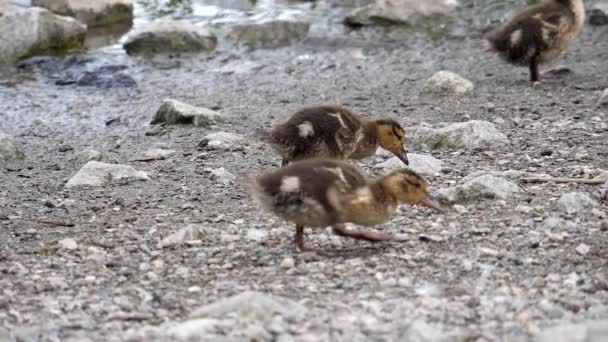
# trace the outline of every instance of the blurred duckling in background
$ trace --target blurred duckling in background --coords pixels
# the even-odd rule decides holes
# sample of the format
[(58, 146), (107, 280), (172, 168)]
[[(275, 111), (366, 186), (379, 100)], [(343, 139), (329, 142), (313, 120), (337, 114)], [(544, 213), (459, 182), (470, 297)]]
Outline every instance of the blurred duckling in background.
[(292, 161), (320, 157), (344, 159), (363, 159), (374, 155), (379, 147), (391, 152), (399, 158), (403, 163), (408, 164), (407, 152), (404, 146), (405, 136), (405, 130), (395, 120), (387, 119), (369, 121), (348, 109), (340, 106), (317, 106), (300, 109), (285, 122), (275, 127), (269, 131), (259, 130), (258, 134), (262, 140), (269, 143), (283, 157), (282, 166)]
[(529, 67), (530, 79), (533, 84), (538, 84), (540, 81), (538, 65), (553, 62), (567, 49), (582, 30), (585, 22), (585, 12), (583, 0), (544, 0), (539, 4), (528, 7), (517, 14), (503, 27), (485, 35), (483, 43), (487, 49), (496, 53), (504, 60), (512, 64)]
[(374, 179), (368, 179), (358, 169), (347, 162), (335, 159), (315, 158), (290, 163), (289, 165), (265, 173), (257, 177), (247, 178), (244, 184), (258, 205), (283, 219), (296, 224), (295, 243), (298, 251), (311, 251), (304, 244), (303, 233), (306, 226), (319, 228), (332, 226), (334, 233), (340, 236), (371, 241), (390, 240), (391, 236), (378, 232), (346, 229), (345, 224), (350, 223), (363, 226), (371, 226), (381, 224), (389, 220), (394, 213), (399, 203), (418, 204), (443, 211), (439, 204), (427, 193), (428, 183), (421, 177), (409, 169), (402, 169)]

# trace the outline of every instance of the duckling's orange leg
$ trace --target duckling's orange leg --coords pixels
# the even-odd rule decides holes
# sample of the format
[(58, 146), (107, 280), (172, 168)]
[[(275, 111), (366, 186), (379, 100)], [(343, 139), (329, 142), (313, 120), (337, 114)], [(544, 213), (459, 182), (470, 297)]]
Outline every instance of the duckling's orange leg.
[(361, 230), (350, 230), (346, 228), (343, 224), (339, 224), (332, 227), (334, 233), (339, 236), (346, 237), (373, 242), (391, 240), (392, 238), (390, 235), (378, 232)]
[(310, 252), (315, 251), (315, 249), (306, 247), (304, 244), (304, 226), (298, 225), (296, 225), (296, 229), (295, 240), (296, 248), (298, 252)]

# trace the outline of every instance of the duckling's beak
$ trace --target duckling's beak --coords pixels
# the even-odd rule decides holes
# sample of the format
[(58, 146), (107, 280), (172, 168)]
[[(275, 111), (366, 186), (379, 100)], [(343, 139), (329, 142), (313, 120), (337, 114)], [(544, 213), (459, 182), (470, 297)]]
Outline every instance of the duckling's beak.
[(407, 156), (407, 152), (403, 146), (403, 144), (400, 149), (396, 154), (399, 159), (406, 165), (409, 165), (409, 161)]
[(445, 210), (434, 197), (427, 193), (426, 192), (426, 196), (424, 198), (421, 202), (421, 204), (428, 207), (436, 210), (443, 213), (445, 212)]

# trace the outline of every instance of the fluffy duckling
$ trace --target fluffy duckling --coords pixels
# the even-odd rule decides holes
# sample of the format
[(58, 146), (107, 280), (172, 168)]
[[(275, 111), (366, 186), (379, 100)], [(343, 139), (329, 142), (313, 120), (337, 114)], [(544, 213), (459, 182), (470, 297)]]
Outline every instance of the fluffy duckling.
[(296, 224), (295, 243), (298, 251), (307, 251), (312, 250), (305, 246), (303, 237), (304, 227), (323, 227), (332, 226), (334, 233), (341, 236), (370, 241), (389, 240), (390, 236), (379, 232), (350, 230), (345, 227), (346, 222), (364, 226), (371, 226), (387, 222), (395, 211), (399, 203), (419, 204), (442, 211), (441, 207), (427, 192), (428, 182), (409, 169), (398, 170), (381, 177), (373, 179), (366, 178), (361, 171), (347, 162), (334, 159), (314, 158), (293, 162), (286, 166), (263, 174), (257, 177), (247, 178), (244, 184), (258, 205), (285, 220)]
[(485, 35), (483, 43), (486, 49), (495, 52), (505, 61), (515, 65), (528, 66), (530, 73), (530, 79), (533, 84), (537, 84), (540, 80), (539, 76), (538, 65), (555, 61), (572, 43), (583, 28), (585, 20), (585, 12), (583, 0), (545, 0), (539, 4), (528, 7), (517, 14), (503, 27)]
[(404, 146), (405, 131), (396, 121), (388, 119), (369, 121), (348, 109), (340, 106), (316, 106), (301, 109), (295, 113), (285, 122), (268, 131), (259, 130), (258, 133), (261, 139), (269, 143), (283, 158), (282, 166), (292, 161), (318, 157), (361, 159), (374, 155), (379, 147), (390, 151), (403, 161), (406, 165), (409, 164), (406, 150)]

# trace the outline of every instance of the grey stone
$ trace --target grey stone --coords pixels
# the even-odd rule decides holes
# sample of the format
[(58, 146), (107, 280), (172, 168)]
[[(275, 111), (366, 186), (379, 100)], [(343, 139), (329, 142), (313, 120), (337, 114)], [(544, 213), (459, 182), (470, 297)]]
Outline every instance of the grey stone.
[(86, 33), (86, 27), (73, 18), (56, 15), (42, 8), (33, 7), (31, 8), (15, 10), (0, 17), (0, 59), (0, 64), (14, 62), (22, 58), (46, 52), (50, 49), (59, 50), (67, 50), (82, 47)]
[(199, 144), (199, 146), (209, 149), (216, 150), (241, 150), (246, 143), (246, 140), (244, 136), (237, 134), (223, 131), (207, 134)]
[(608, 25), (608, 1), (602, 0), (602, 1), (595, 3), (591, 8), (589, 12), (589, 18), (588, 20), (591, 25), (600, 26), (604, 25)]
[(17, 147), (12, 137), (5, 133), (0, 130), (0, 160), (24, 159), (25, 157), (24, 153)]
[[(443, 167), (443, 162), (440, 160), (428, 155), (408, 153), (408, 157), (409, 163), (408, 167), (417, 173), (427, 176), (431, 176), (440, 172)], [(404, 168), (405, 166), (401, 160), (395, 156), (383, 162), (375, 165), (374, 167), (386, 170), (395, 170)]]
[(144, 160), (161, 160), (166, 158), (177, 153), (177, 151), (169, 149), (157, 148), (151, 148), (153, 149), (146, 150), (142, 155), (141, 159)]
[(206, 108), (193, 106), (173, 99), (165, 99), (156, 113), (151, 123), (154, 124), (160, 123), (173, 124), (192, 124), (197, 127), (208, 127), (215, 123), (223, 120), (222, 114)]
[(562, 211), (568, 214), (573, 214), (595, 207), (599, 204), (588, 195), (584, 193), (578, 192), (571, 192), (562, 195), (558, 201), (558, 208)]
[(537, 335), (535, 342), (602, 342), (606, 340), (606, 336), (608, 336), (608, 320), (601, 320), (597, 321), (591, 321), (574, 324), (563, 324), (545, 329)]
[(395, 324), (394, 335), (391, 341), (425, 342), (444, 342), (462, 340), (457, 337), (458, 333), (446, 333), (441, 325), (437, 324), (430, 324), (421, 319), (418, 319), (406, 324), (398, 320)]
[(239, 320), (254, 321), (268, 321), (276, 315), (280, 315), (288, 319), (295, 319), (303, 317), (307, 311), (305, 307), (294, 301), (281, 297), (253, 291), (247, 291), (232, 297), (221, 299), (216, 302), (202, 307), (191, 313), (190, 317), (195, 318), (220, 318), (229, 315), (236, 315)]
[(84, 186), (93, 186), (91, 187), (101, 186), (112, 181), (129, 181), (150, 180), (150, 179), (146, 172), (139, 171), (128, 165), (116, 164), (111, 164), (95, 161), (91, 161), (86, 164), (67, 182), (66, 187), (70, 188)]
[(162, 248), (174, 246), (183, 244), (189, 241), (200, 240), (205, 238), (210, 235), (209, 230), (201, 225), (194, 224), (190, 224), (185, 227), (166, 237), (157, 245), (158, 248)]
[(505, 179), (489, 175), (484, 175), (469, 180), (461, 184), (451, 188), (443, 189), (439, 189), (437, 197), (442, 201), (448, 203), (463, 203), (487, 198), (492, 199), (500, 199), (505, 200), (510, 198), (515, 194), (521, 191), (520, 187), (515, 183)]
[(93, 161), (101, 161), (104, 157), (104, 155), (100, 152), (96, 150), (84, 150), (82, 151), (77, 153), (70, 159), (74, 162), (80, 164), (85, 164), (86, 162)]
[(302, 40), (307, 36), (310, 26), (310, 22), (304, 16), (302, 12), (295, 10), (286, 10), (278, 13), (272, 12), (266, 12), (257, 14), (230, 26), (227, 38), (234, 42), (235, 44), (245, 46), (249, 48), (276, 48), (290, 45)]
[(598, 106), (608, 106), (608, 88), (604, 90), (600, 96), (598, 102)]
[(455, 73), (448, 71), (439, 71), (426, 81), (422, 89), (422, 93), (429, 94), (450, 94), (459, 95), (471, 92), (474, 88), (474, 84), (470, 81), (462, 77)]
[(224, 168), (222, 166), (221, 168), (213, 169), (205, 169), (205, 171), (209, 172), (211, 175), (211, 179), (215, 181), (225, 185), (229, 184), (237, 178), (231, 173)]
[(423, 1), (413, 0), (378, 0), (373, 3), (357, 8), (349, 13), (344, 20), (345, 24), (353, 26), (364, 26), (382, 24), (415, 24), (420, 19), (435, 15), (447, 15), (459, 3), (455, 0), (427, 0)]
[(161, 19), (152, 22), (129, 34), (124, 42), (123, 47), (129, 55), (144, 55), (148, 56), (157, 54), (180, 53), (191, 53), (209, 51), (214, 50), (217, 44), (217, 37), (209, 29), (192, 24), (185, 21), (177, 21), (169, 19)]
[(552, 216), (551, 217), (547, 217), (541, 224), (541, 228), (548, 231), (563, 230), (566, 228), (566, 221), (558, 217)]
[(87, 25), (88, 28), (123, 22), (130, 22), (133, 18), (133, 5), (132, 0), (97, 0), (93, 1), (71, 0), (32, 0), (32, 5), (46, 8), (50, 11), (60, 15), (64, 15), (74, 17), (79, 21)]
[(467, 122), (450, 124), (441, 128), (432, 128), (424, 126), (413, 127), (408, 130), (408, 138), (411, 144), (417, 147), (421, 147), (426, 146), (432, 149), (451, 148), (462, 149), (489, 149), (509, 143), (508, 138), (503, 134), (491, 123), (486, 121), (473, 120)]

